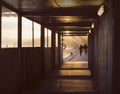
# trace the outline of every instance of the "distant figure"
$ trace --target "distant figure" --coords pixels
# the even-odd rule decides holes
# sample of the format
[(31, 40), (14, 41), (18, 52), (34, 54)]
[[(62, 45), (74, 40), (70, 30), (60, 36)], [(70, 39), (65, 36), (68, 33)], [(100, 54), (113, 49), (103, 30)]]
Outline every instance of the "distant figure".
[(80, 45), (79, 49), (80, 51), (80, 55), (81, 57), (83, 50), (86, 55), (88, 51), (88, 48), (87, 44), (83, 44), (85, 45)]
[(88, 51), (88, 47), (85, 43), (84, 47), (84, 51), (86, 55)]
[(82, 55), (83, 47), (83, 45), (80, 45), (79, 49), (80, 51), (80, 57)]

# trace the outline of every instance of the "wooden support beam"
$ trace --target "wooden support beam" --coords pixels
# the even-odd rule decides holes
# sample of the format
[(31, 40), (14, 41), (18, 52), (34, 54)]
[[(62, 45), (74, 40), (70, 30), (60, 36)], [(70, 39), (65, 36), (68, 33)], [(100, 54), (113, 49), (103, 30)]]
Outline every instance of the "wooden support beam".
[[(1, 0), (0, 0), (0, 4), (3, 6), (4, 6), (9, 9), (17, 13), (20, 13), (20, 11), (19, 11), (15, 8), (13, 7), (9, 4), (8, 4), (5, 2)], [(22, 0), (18, 0), (20, 1)]]
[(32, 47), (36, 46), (34, 44), (34, 22), (32, 20)]
[(88, 21), (86, 21), (84, 22), (71, 23), (65, 23), (61, 22), (60, 24), (60, 22), (50, 23), (41, 23), (46, 26), (51, 27), (64, 26), (76, 26), (85, 27), (85, 26), (87, 27), (91, 26), (92, 22)]
[(76, 29), (78, 28), (74, 29), (69, 29), (59, 28), (54, 30), (59, 31), (89, 31), (88, 27), (87, 30), (86, 28), (84, 29)]
[(1, 45), (2, 41), (1, 42), (2, 33), (1, 32), (2, 32), (1, 28), (2, 30), (1, 26), (2, 22), (1, 17), (2, 19), (2, 8), (0, 4), (0, 49), (1, 49)]
[(88, 32), (84, 32), (86, 33), (68, 33), (70, 34), (64, 33), (59, 33), (61, 34), (65, 35), (64, 34), (66, 35), (77, 34), (75, 35), (79, 34), (77, 35), (82, 34), (88, 34)]
[(52, 60), (53, 68), (54, 70), (56, 66), (55, 62), (56, 64), (55, 59), (55, 50), (56, 46), (55, 48), (56, 44), (56, 40), (55, 31), (52, 31), (52, 51), (51, 56), (52, 54)]
[(22, 46), (22, 17), (19, 13), (18, 15), (18, 48), (21, 48)]
[(65, 34), (67, 35), (63, 34), (63, 36), (89, 36), (86, 34), (70, 34), (69, 35)]
[(81, 7), (79, 8), (55, 8), (45, 9), (31, 10), (22, 10), (24, 11), (20, 13), (22, 13), (22, 15), (27, 16), (80, 16), (89, 17), (93, 17), (97, 16), (96, 11), (98, 8), (99, 7)]
[(45, 59), (44, 46), (45, 44), (44, 39), (45, 41), (44, 37), (45, 33), (44, 35), (44, 26), (41, 26), (41, 50), (42, 48), (41, 54), (41, 58), (42, 56), (41, 61), (41, 63), (42, 67), (41, 65), (42, 71), (42, 76), (45, 77)]
[(70, 30), (66, 31), (59, 31), (62, 33), (88, 33), (89, 30), (77, 30), (79, 31), (72, 30), (68, 31)]
[(62, 62), (61, 60), (62, 56), (61, 55), (61, 34), (62, 33), (58, 32), (58, 52), (59, 62), (58, 62), (60, 66)]

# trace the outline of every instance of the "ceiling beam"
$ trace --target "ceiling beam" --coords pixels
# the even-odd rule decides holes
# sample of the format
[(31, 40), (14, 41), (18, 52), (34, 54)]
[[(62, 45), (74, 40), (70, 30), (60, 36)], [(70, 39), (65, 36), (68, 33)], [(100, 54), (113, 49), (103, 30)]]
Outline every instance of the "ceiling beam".
[(43, 25), (52, 27), (59, 26), (74, 26), (87, 27), (91, 26), (92, 22), (83, 22), (71, 23), (65, 23), (61, 22), (63, 23), (42, 23)]
[(60, 35), (67, 36), (87, 36), (89, 34), (62, 34)]
[(89, 31), (88, 27), (87, 29), (84, 28), (83, 30), (82, 28), (80, 29), (81, 28), (77, 29), (78, 28), (74, 29), (69, 29), (57, 28), (52, 28), (56, 31)]
[(89, 32), (87, 31), (62, 31), (59, 33), (65, 34), (69, 34), (67, 33), (72, 34), (87, 34)]
[(63, 34), (88, 34), (88, 32), (84, 32), (86, 33), (60, 33)]
[(27, 16), (83, 16), (90, 17), (94, 17), (98, 14), (96, 14), (96, 9), (97, 11), (98, 7), (81, 7), (79, 8), (56, 8), (44, 9), (32, 10), (28, 10), (24, 11), (23, 9), (22, 13), (21, 11), (22, 15)]
[(4, 6), (9, 9), (15, 12), (19, 13), (19, 11), (15, 8), (11, 6), (11, 5), (6, 3), (5, 1), (1, 0), (0, 0), (0, 4), (3, 6)]

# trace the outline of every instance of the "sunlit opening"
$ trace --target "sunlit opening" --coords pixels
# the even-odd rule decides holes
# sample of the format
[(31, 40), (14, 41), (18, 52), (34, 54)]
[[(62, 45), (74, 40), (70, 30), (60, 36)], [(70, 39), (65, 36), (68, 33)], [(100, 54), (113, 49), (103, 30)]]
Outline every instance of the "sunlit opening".
[(28, 19), (24, 17), (22, 17), (22, 47), (32, 47), (32, 21), (31, 21)]
[[(64, 36), (63, 39), (63, 49), (64, 47), (63, 52), (63, 56), (64, 62), (69, 61), (88, 61), (88, 51), (87, 47), (88, 43), (88, 36)], [(80, 46), (81, 47), (83, 47), (81, 52)]]
[(52, 45), (51, 44), (52, 32), (50, 29), (45, 28), (44, 30), (45, 36), (44, 35), (45, 43), (45, 47), (48, 48), (46, 47), (51, 47)]
[(56, 47), (58, 47), (58, 33), (56, 33)]
[(48, 47), (49, 47), (53, 46), (51, 44), (51, 40), (52, 32), (49, 28), (48, 30)]
[(48, 36), (51, 36), (51, 31), (52, 30), (48, 29)]
[(36, 47), (40, 47), (41, 45), (41, 25), (37, 23), (34, 22), (34, 46)]
[(45, 47), (47, 47), (48, 43), (47, 35), (48, 31), (47, 28), (44, 28), (44, 32), (45, 36), (44, 35), (45, 43)]
[(2, 35), (1, 38), (2, 36), (2, 41), (0, 42), (2, 42), (1, 46), (3, 47), (1, 48), (14, 48), (18, 47), (18, 41), (17, 43), (18, 39), (18, 15), (14, 12), (6, 8), (2, 7), (2, 19), (1, 17), (2, 23), (2, 33), (1, 31)]

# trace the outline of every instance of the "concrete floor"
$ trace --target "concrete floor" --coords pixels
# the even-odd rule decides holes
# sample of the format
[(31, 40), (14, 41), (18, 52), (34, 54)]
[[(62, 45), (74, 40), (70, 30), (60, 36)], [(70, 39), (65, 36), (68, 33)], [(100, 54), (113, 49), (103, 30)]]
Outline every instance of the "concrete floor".
[(88, 62), (86, 61), (69, 61), (67, 62), (66, 62), (59, 68), (64, 69), (62, 68), (67, 69), (72, 69), (70, 70), (75, 69), (79, 69), (77, 70), (81, 69), (85, 70), (83, 69), (88, 69)]
[[(87, 70), (87, 62), (67, 62), (63, 64), (59, 69), (60, 70), (57, 70), (51, 74), (46, 77), (40, 84), (38, 88), (31, 90), (27, 90), (22, 92), (22, 94), (96, 94), (96, 92), (95, 83), (91, 77), (91, 74), (89, 70)], [(80, 70), (81, 69), (83, 70)]]

